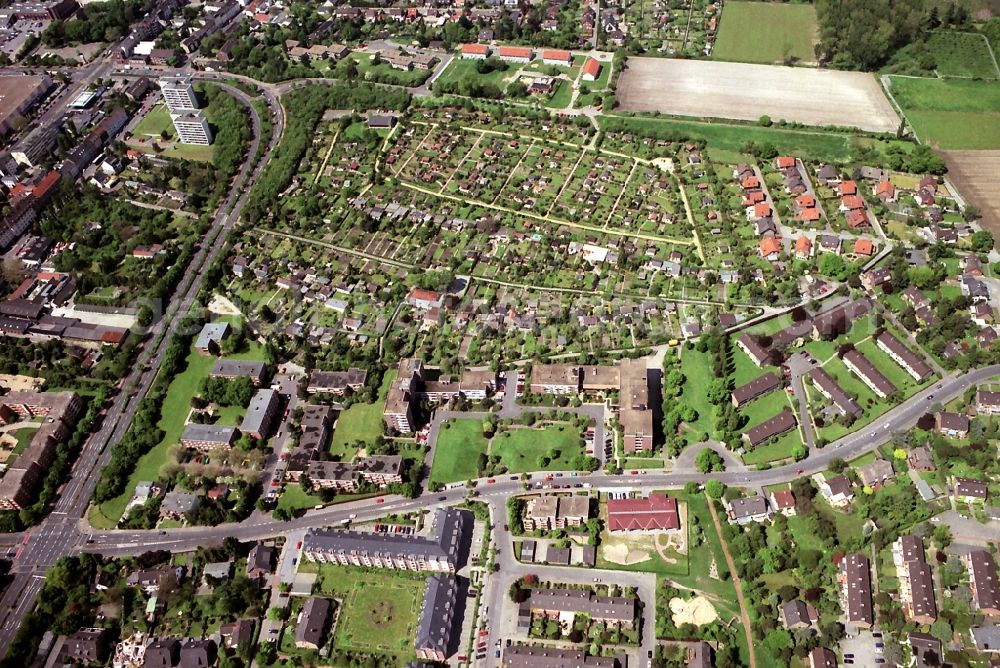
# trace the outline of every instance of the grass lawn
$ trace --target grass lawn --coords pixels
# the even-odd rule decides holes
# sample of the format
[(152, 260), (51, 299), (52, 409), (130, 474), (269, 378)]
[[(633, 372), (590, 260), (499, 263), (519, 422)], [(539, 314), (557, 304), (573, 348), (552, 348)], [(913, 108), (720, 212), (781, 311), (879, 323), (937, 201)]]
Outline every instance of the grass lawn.
[(802, 441), (798, 429), (796, 428), (778, 437), (775, 442), (760, 446), (749, 451), (742, 458), (747, 465), (756, 465), (792, 457), (792, 450), (796, 447), (802, 445)]
[(748, 418), (747, 429), (757, 425), (773, 417), (789, 406), (784, 390), (778, 389), (760, 397), (749, 404), (740, 409), (740, 413)]
[[(697, 411), (698, 417), (694, 422), (689, 424), (692, 429), (705, 432), (712, 436), (715, 432), (712, 407), (707, 398), (707, 383), (695, 382), (695, 379), (707, 379), (711, 377), (711, 359), (708, 354), (685, 348), (680, 352), (681, 358), (681, 368), (686, 380), (683, 386), (681, 397), (682, 401)], [(741, 350), (737, 353), (743, 354)]]
[(480, 74), (477, 70), (477, 60), (464, 60), (457, 56), (449, 64), (441, 75), (438, 80), (444, 83), (452, 83), (471, 78), (478, 79), (480, 83), (492, 83), (503, 89), (507, 78), (512, 76), (517, 70), (516, 64), (503, 71), (495, 70), (487, 74)]
[(13, 435), (17, 442), (12, 452), (12, 455), (17, 455), (24, 451), (38, 432), (38, 427), (25, 427), (17, 430)]
[(322, 501), (319, 496), (305, 492), (299, 483), (287, 483), (278, 500), (277, 507), (285, 510), (293, 514), (297, 511), (312, 508), (317, 505), (321, 505)]
[(713, 59), (765, 63), (781, 62), (787, 57), (809, 62), (815, 59), (813, 45), (817, 36), (816, 12), (813, 6), (804, 4), (785, 4), (765, 2), (742, 2), (732, 1), (726, 3), (722, 12), (720, 29), (713, 53)]
[(791, 533), (796, 544), (799, 549), (806, 549), (823, 550), (823, 544), (818, 535), (811, 519), (806, 516), (795, 515), (788, 517), (788, 526)]
[(474, 479), (478, 476), (478, 465), (479, 455), (486, 453), (488, 443), (482, 432), (482, 421), (471, 419), (467, 420), (454, 420), (443, 424), (437, 439), (430, 476), (430, 483), (432, 488), (437, 485)]
[[(512, 474), (540, 470), (571, 470), (573, 459), (583, 453), (580, 432), (573, 427), (564, 424), (548, 425), (544, 429), (522, 428), (503, 432), (494, 438), (491, 453), (500, 456), (502, 462)], [(550, 456), (553, 451), (558, 451), (558, 456), (551, 459), (547, 466), (543, 466), (539, 460), (542, 456)]]
[(721, 579), (715, 578), (710, 575), (711, 564), (715, 562), (720, 572), (728, 570), (722, 548), (721, 540), (714, 527), (707, 499), (702, 495), (679, 495), (686, 502), (690, 518), (697, 517), (698, 531), (692, 531), (689, 552), (698, 556), (689, 560), (689, 573), (685, 575), (675, 575), (670, 578), (681, 586), (691, 588), (703, 593), (714, 605), (724, 620), (740, 616), (734, 587), (731, 578)]
[(176, 138), (176, 133), (174, 129), (172, 120), (165, 104), (158, 104), (152, 108), (140, 122), (136, 126), (133, 131), (133, 135), (138, 136), (146, 136), (159, 138), (162, 132), (166, 131), (170, 138)]
[(961, 79), (924, 79), (891, 77), (891, 92), (921, 139), (944, 149), (1000, 149), (1000, 81), (977, 81)]
[(413, 655), (412, 643), (425, 583), (425, 575), (393, 571), (366, 572), (362, 569), (330, 564), (305, 564), (300, 567), (302, 571), (317, 572), (319, 590), (324, 594), (341, 599), (343, 603), (334, 636), (334, 646), (369, 651), (391, 652), (405, 658)]
[(192, 397), (198, 392), (204, 379), (208, 377), (216, 358), (212, 356), (199, 354), (192, 346), (187, 357), (185, 369), (174, 378), (167, 391), (158, 425), (164, 432), (164, 437), (159, 444), (140, 458), (135, 469), (130, 476), (123, 494), (102, 504), (90, 514), (90, 521), (96, 528), (109, 528), (116, 525), (133, 494), (137, 483), (144, 480), (156, 480), (162, 467), (167, 461), (170, 448), (177, 443), (184, 428)]
[(384, 400), (390, 386), (396, 375), (396, 370), (386, 371), (378, 392), (378, 398), (373, 404), (355, 403), (338, 415), (334, 433), (330, 448), (331, 453), (349, 461), (355, 453), (349, 445), (356, 441), (373, 442), (376, 437), (382, 434)]
[(556, 89), (543, 105), (549, 108), (556, 108), (561, 109), (566, 108), (569, 104), (572, 96), (573, 88), (571, 83), (562, 80), (558, 80)]

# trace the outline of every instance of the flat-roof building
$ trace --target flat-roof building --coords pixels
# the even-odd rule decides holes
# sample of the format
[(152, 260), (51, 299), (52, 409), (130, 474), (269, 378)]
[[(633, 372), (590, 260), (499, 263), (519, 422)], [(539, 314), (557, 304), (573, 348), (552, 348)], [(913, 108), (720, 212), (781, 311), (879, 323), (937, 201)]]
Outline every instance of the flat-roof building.
[(28, 113), (40, 99), (46, 95), (53, 85), (52, 79), (45, 75), (36, 76), (28, 75), (12, 75), (8, 76), (0, 76), (0, 136), (7, 135), (13, 129), (23, 124)]
[(281, 403), (280, 397), (278, 392), (270, 388), (257, 390), (250, 402), (240, 427), (240, 431), (256, 439), (262, 440), (268, 438), (271, 433), (271, 428), (279, 411)]

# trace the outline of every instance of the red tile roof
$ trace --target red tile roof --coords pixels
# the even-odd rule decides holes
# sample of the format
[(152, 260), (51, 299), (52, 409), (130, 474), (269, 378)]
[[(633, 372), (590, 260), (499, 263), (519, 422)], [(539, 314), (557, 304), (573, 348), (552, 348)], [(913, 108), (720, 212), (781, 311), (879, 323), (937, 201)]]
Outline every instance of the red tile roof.
[(840, 183), (840, 193), (843, 197), (843, 195), (855, 195), (857, 192), (857, 186), (855, 181), (851, 180), (847, 180)]
[(502, 57), (531, 58), (532, 54), (532, 49), (527, 47), (519, 47), (501, 46), (499, 49), (499, 55)]
[(543, 51), (543, 60), (549, 60), (571, 62), (572, 60), (572, 52), (565, 50), (548, 49)]
[(461, 50), (463, 54), (478, 55), (488, 55), (488, 46), (481, 44), (464, 44)]
[(583, 74), (592, 76), (596, 79), (599, 75), (601, 70), (601, 64), (595, 58), (588, 58), (583, 68)]
[(812, 247), (812, 243), (808, 236), (803, 235), (796, 240), (795, 248), (797, 252), (801, 252), (808, 253)]
[(850, 210), (865, 209), (865, 204), (862, 198), (855, 195), (841, 197), (841, 205)]
[(798, 196), (795, 200), (796, 205), (802, 208), (810, 208), (815, 206), (816, 202), (815, 196), (810, 193), (806, 193)]
[(762, 202), (755, 204), (754, 211), (755, 217), (759, 218), (768, 217), (771, 213), (771, 209), (770, 205), (766, 202)]
[(819, 210), (815, 208), (806, 208), (799, 212), (797, 219), (801, 221), (815, 221), (821, 219), (821, 214)]
[(854, 245), (854, 252), (860, 255), (864, 255), (869, 256), (873, 254), (875, 249), (874, 245), (870, 240), (864, 239), (858, 239)]
[(777, 169), (784, 169), (796, 166), (796, 158), (789, 156), (781, 156), (777, 158)]
[(861, 227), (869, 224), (869, 220), (867, 214), (864, 210), (854, 210), (849, 212), (847, 218), (849, 226), (853, 228)]
[(779, 242), (772, 237), (765, 237), (760, 242), (760, 252), (763, 257), (767, 257), (775, 253), (781, 253), (781, 246)]
[(881, 182), (876, 186), (875, 193), (877, 195), (887, 195), (891, 197), (895, 194), (895, 187), (890, 181), (886, 180)]
[(680, 528), (680, 524), (677, 501), (662, 494), (655, 493), (645, 498), (611, 499), (607, 502), (608, 518), (608, 527), (610, 531), (647, 530), (674, 530)]
[(781, 490), (773, 491), (773, 497), (775, 504), (775, 508), (778, 510), (789, 508), (794, 508), (795, 504), (795, 498), (790, 489), (785, 489)]

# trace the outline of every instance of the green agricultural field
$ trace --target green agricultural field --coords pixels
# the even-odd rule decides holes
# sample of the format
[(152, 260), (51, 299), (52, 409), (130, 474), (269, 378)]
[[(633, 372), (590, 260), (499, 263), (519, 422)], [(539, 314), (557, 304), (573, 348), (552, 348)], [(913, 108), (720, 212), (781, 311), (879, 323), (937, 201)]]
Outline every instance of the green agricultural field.
[[(861, 144), (883, 151), (889, 146), (890, 142), (857, 138), (847, 134), (774, 127), (763, 127), (746, 124), (685, 120), (663, 117), (656, 118), (642, 117), (597, 116), (602, 128), (626, 129), (642, 133), (672, 132), (680, 134), (691, 140), (705, 140), (711, 148), (740, 152), (748, 141), (771, 144), (781, 153), (794, 154), (814, 160), (841, 162), (850, 160)], [(892, 142), (898, 146), (908, 150), (911, 145), (906, 142)]]
[(373, 442), (382, 432), (384, 400), (390, 386), (396, 375), (395, 369), (385, 372), (379, 390), (377, 399), (373, 404), (355, 403), (346, 410), (339, 414), (330, 449), (332, 454), (346, 460), (353, 459), (354, 453), (350, 446), (354, 441)]
[[(492, 445), (491, 454), (499, 456), (510, 472), (519, 473), (540, 470), (572, 470), (574, 458), (583, 453), (580, 432), (570, 425), (549, 425), (543, 429), (522, 428), (503, 432), (495, 437)], [(552, 458), (546, 466), (539, 460), (543, 457), (548, 457), (553, 451), (558, 451), (558, 457)]]
[(474, 479), (478, 476), (478, 465), (479, 455), (486, 453), (488, 443), (482, 432), (482, 421), (469, 419), (449, 421), (442, 426), (437, 439), (430, 476), (430, 484), (432, 488), (437, 485)]
[(713, 55), (713, 59), (761, 63), (783, 62), (786, 58), (793, 58), (798, 61), (812, 62), (815, 57), (813, 46), (817, 37), (816, 11), (812, 5), (732, 1), (725, 4), (721, 17), (721, 23)]
[(900, 77), (892, 76), (890, 90), (920, 139), (944, 149), (1000, 149), (1000, 82), (993, 82), (956, 79), (943, 80)]

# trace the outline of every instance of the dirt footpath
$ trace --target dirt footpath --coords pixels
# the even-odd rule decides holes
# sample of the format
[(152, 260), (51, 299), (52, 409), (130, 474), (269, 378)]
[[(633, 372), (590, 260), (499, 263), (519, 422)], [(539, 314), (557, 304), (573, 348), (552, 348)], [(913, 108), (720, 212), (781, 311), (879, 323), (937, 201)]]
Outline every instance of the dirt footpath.
[(831, 125), (860, 128), (867, 131), (890, 132), (897, 130), (899, 119), (874, 76), (864, 73), (739, 63), (649, 58), (629, 58), (618, 86), (618, 99), (622, 110), (629, 111), (658, 111), (672, 115), (753, 120), (767, 114), (775, 121), (782, 119), (818, 126)]

